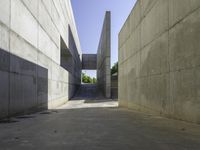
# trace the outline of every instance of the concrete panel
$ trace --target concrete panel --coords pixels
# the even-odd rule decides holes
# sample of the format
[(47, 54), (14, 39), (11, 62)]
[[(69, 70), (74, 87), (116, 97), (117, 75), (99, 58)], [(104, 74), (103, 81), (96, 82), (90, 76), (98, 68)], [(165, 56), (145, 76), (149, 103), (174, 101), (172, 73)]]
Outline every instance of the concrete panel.
[(126, 47), (129, 46), (125, 43), (119, 50), (119, 64), (123, 63), (126, 59)]
[(125, 72), (126, 74), (125, 70), (126, 66), (126, 62), (121, 66), (125, 69), (121, 70), (124, 72), (122, 72), (122, 76), (120, 77), (119, 84), (119, 97), (120, 101), (119, 102), (120, 106), (125, 107), (129, 106), (128, 105), (128, 97), (127, 99), (128, 95), (128, 90), (127, 88), (128, 84), (127, 86), (128, 77), (127, 79)]
[(33, 15), (34, 17), (38, 19), (39, 15), (38, 17), (39, 7), (38, 8), (39, 4), (39, 0), (22, 0), (23, 2), (26, 6), (26, 8), (27, 6), (29, 10)]
[(146, 17), (153, 7), (154, 7), (155, 3), (159, 1), (160, 0), (140, 0), (141, 8), (141, 14), (142, 18)]
[(44, 3), (43, 4), (47, 10), (50, 15), (51, 13), (51, 8), (53, 4), (52, 0), (42, 0), (40, 1)]
[(43, 108), (46, 109), (47, 109), (48, 92), (48, 73), (47, 69), (46, 69), (42, 67), (37, 67), (37, 104), (39, 105), (43, 105)]
[(95, 54), (83, 54), (82, 57), (82, 69), (89, 70), (96, 70), (97, 68), (97, 55)]
[(61, 94), (62, 94), (61, 89), (62, 91), (62, 86), (60, 81), (57, 81), (51, 80), (51, 94), (50, 92), (52, 100), (62, 97)]
[(0, 48), (5, 49), (3, 50), (9, 51), (9, 34), (8, 27), (7, 29), (5, 25), (4, 27), (4, 25), (0, 23)]
[(15, 55), (22, 58), (26, 59), (34, 63), (37, 63), (37, 60), (38, 50), (22, 38), (21, 38), (16, 34), (14, 32), (10, 32), (10, 50), (11, 48), (10, 52)]
[(130, 57), (131, 58), (127, 60), (125, 64), (127, 64), (127, 73), (130, 80), (132, 79), (134, 80), (140, 76), (140, 54), (139, 52), (134, 55)]
[(200, 105), (199, 100), (196, 96), (197, 89), (198, 90), (199, 90), (196, 85), (196, 79), (200, 78), (194, 75), (198, 74), (199, 68), (198, 70), (194, 69), (188, 69), (190, 70), (186, 70), (178, 71), (173, 73), (173, 77), (171, 82), (173, 86), (171, 87), (173, 88), (172, 90), (174, 91), (171, 96), (173, 101), (174, 107), (173, 116), (174, 116), (179, 119), (182, 119), (194, 122), (199, 122)]
[(136, 53), (141, 49), (141, 26), (138, 26), (134, 31), (134, 33), (130, 35), (130, 39), (129, 37), (130, 41), (129, 40), (130, 43), (126, 46), (130, 47), (128, 49), (131, 51), (127, 53), (129, 53), (128, 56), (131, 56)]
[(168, 49), (168, 32), (167, 32), (164, 34), (146, 47), (142, 51), (141, 56), (142, 60), (141, 65), (141, 72), (142, 76), (147, 75), (152, 75), (159, 74), (167, 72), (169, 72), (169, 66)]
[(118, 76), (119, 75), (115, 74), (111, 76), (111, 98), (114, 99), (118, 99)]
[(101, 37), (98, 48), (97, 55), (97, 79), (99, 88), (102, 89), (103, 93), (106, 96), (104, 97), (110, 98), (111, 96), (111, 83), (110, 66), (110, 60), (111, 46), (110, 42), (111, 44), (111, 16), (110, 12), (106, 12), (105, 16), (104, 23), (101, 35)]
[(10, 98), (9, 115), (13, 115), (17, 113), (22, 113), (24, 110), (24, 101), (23, 97), (22, 82), (21, 75), (16, 74), (12, 73), (14, 74), (10, 74)]
[(148, 90), (149, 95), (148, 99), (147, 104), (143, 104), (146, 106), (150, 109), (152, 109), (157, 112), (162, 114), (163, 110), (165, 110), (167, 108), (167, 104), (169, 104), (169, 74), (164, 74), (166, 75), (159, 75), (151, 76), (149, 79), (149, 92)]
[(27, 111), (31, 108), (37, 107), (37, 85), (36, 87), (37, 83), (36, 84), (37, 80), (37, 77), (35, 76), (23, 76), (21, 77), (22, 81), (21, 80), (22, 84), (22, 88), (24, 103), (25, 111)]
[(1, 0), (0, 3), (0, 14), (3, 14), (1, 15), (0, 16), (0, 22), (4, 23), (6, 26), (10, 27), (10, 0)]
[(45, 31), (49, 36), (58, 48), (60, 42), (59, 40), (60, 36), (57, 30), (57, 29), (52, 21), (52, 19), (50, 15), (51, 13), (51, 7), (52, 1), (50, 0), (46, 0), (44, 1), (40, 0), (39, 3), (39, 20), (40, 24)]
[(52, 60), (58, 64), (60, 65), (60, 54), (61, 56), (60, 52), (61, 53), (59, 48), (54, 44), (56, 43), (52, 43), (52, 49), (51, 47), (52, 55)]
[[(43, 0), (40, 0), (39, 3), (39, 21), (42, 27), (47, 33), (49, 35), (50, 35), (52, 24), (51, 18), (46, 8), (47, 6), (48, 5), (47, 3), (46, 7), (44, 5)], [(47, 0), (47, 1), (48, 4), (49, 0)], [(50, 5), (49, 7), (51, 7)]]
[(52, 63), (52, 73), (53, 71), (52, 76), (52, 80), (59, 81), (61, 81), (61, 77), (60, 66), (55, 63)]
[(51, 39), (47, 33), (40, 27), (39, 28), (39, 48), (44, 54), (50, 58), (55, 62), (58, 64), (60, 64), (60, 51), (53, 41)]
[[(1, 85), (2, 85), (4, 86), (0, 86), (0, 105), (1, 103), (0, 108), (0, 118), (3, 117), (7, 116), (8, 114), (9, 97), (9, 74), (8, 72), (0, 71), (0, 81)], [(0, 59), (2, 59), (1, 57)]]
[(129, 21), (130, 19), (130, 32), (131, 34), (134, 30), (135, 32), (135, 30), (141, 22), (141, 1), (137, 1), (137, 2), (134, 7), (134, 8), (129, 17), (130, 17)]
[(126, 25), (125, 23), (122, 29), (120, 30), (119, 35), (119, 39), (118, 37), (119, 44), (118, 45), (120, 49), (124, 44), (124, 43), (126, 40), (125, 36), (124, 38), (125, 32), (124, 33), (125, 27), (124, 26)]
[(149, 98), (150, 93), (148, 92), (150, 92), (149, 89), (149, 77), (144, 77), (139, 79), (140, 85), (139, 86), (140, 90), (139, 88), (140, 94), (140, 102), (137, 104), (140, 105), (141, 107), (145, 107), (147, 105)]
[(168, 29), (168, 0), (158, 0), (158, 1), (150, 11), (148, 14), (148, 16), (143, 19), (142, 22), (141, 27), (141, 31), (142, 47), (146, 46), (146, 45), (152, 41), (162, 33)]
[(181, 22), (169, 31), (170, 47), (169, 46), (170, 52), (170, 67), (172, 71), (178, 70), (186, 68), (190, 68), (195, 67), (200, 65), (200, 53), (199, 49), (200, 45), (199, 38), (200, 40), (200, 28), (199, 30), (200, 22), (200, 10), (198, 10), (186, 18)]
[(196, 9), (200, 7), (200, 2), (197, 0), (169, 0), (169, 22), (170, 26), (173, 26), (174, 25), (179, 21), (183, 19), (188, 15), (194, 11)]
[(2, 49), (0, 49), (0, 71), (9, 72), (10, 68), (10, 57), (9, 53)]
[(17, 57), (13, 55), (11, 55), (10, 58), (10, 72), (19, 74), (33, 76), (35, 77), (36, 75), (36, 65), (32, 63), (20, 58), (21, 57)]
[(38, 55), (38, 65), (47, 69), (48, 73), (48, 79), (51, 79), (52, 77), (52, 63), (51, 59), (42, 53), (39, 52)]
[(52, 59), (52, 51), (48, 51), (52, 48), (52, 44), (53, 42), (45, 31), (40, 27), (39, 28), (39, 48), (41, 51), (42, 52), (47, 56)]
[(135, 105), (139, 105), (141, 104), (140, 93), (140, 79), (134, 79), (136, 80), (131, 80), (131, 84), (132, 85), (128, 84), (128, 99), (127, 97), (128, 101), (128, 106), (126, 107), (131, 108), (135, 108)]
[[(10, 53), (3, 50), (0, 50), (0, 71), (1, 79), (0, 79), (3, 86), (2, 85), (0, 89), (1, 99), (1, 108), (0, 106), (1, 115), (0, 117), (6, 117), (9, 115), (16, 115), (14, 114), (29, 112), (31, 108), (36, 108), (38, 107), (37, 96), (37, 88), (38, 76), (42, 77), (47, 80), (47, 70), (38, 66), (35, 64), (26, 60), (11, 54)], [(47, 87), (47, 83), (43, 82), (43, 87)], [(43, 99), (43, 101), (46, 105), (48, 99)], [(41, 71), (42, 69), (43, 73)]]
[(141, 62), (140, 65), (140, 76), (143, 77), (148, 75), (148, 69), (149, 71), (148, 66), (148, 62), (146, 62), (146, 61), (148, 57), (149, 52), (149, 48), (147, 47), (146, 47), (140, 51)]
[(60, 76), (60, 80), (65, 83), (68, 83), (69, 74), (64, 68), (60, 68), (60, 72), (61, 72)]
[(38, 24), (34, 17), (32, 15), (25, 6), (20, 0), (12, 0), (11, 3), (11, 29), (13, 30), (29, 42), (36, 47), (38, 47), (37, 46), (38, 38), (37, 40), (38, 34)]

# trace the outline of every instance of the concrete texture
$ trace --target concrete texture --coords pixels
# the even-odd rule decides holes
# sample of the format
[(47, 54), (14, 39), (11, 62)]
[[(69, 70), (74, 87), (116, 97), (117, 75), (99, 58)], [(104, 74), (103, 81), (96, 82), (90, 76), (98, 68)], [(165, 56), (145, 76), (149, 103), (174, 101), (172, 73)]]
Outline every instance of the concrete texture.
[(30, 112), (34, 109), (35, 110), (47, 109), (48, 101), (48, 70), (38, 65), (21, 58), (11, 54), (1, 49), (0, 50), (0, 70), (1, 83), (2, 85), (0, 91), (0, 101), (1, 105), (0, 110), (0, 117), (3, 117), (13, 115), (20, 113), (23, 113)]
[(82, 57), (82, 70), (96, 70), (97, 68), (97, 55), (95, 54), (83, 54)]
[(111, 98), (111, 70), (110, 72), (111, 64), (110, 66), (111, 60), (111, 17), (111, 12), (109, 11), (107, 11), (105, 15), (104, 21), (99, 43), (98, 47), (97, 54), (83, 54), (82, 57), (82, 70), (97, 70), (97, 78), (98, 90), (100, 90), (103, 94), (105, 98)]
[[(0, 95), (0, 117), (4, 117), (18, 113), (25, 113), (33, 108), (41, 108), (44, 104), (44, 108), (54, 108), (68, 101), (74, 94), (81, 81), (81, 55), (82, 55), (78, 36), (75, 23), (70, 0), (36, 0), (32, 1), (28, 0), (0, 0), (0, 78), (1, 82)], [(65, 52), (66, 50), (71, 58), (65, 57)], [(69, 64), (71, 69), (68, 68)]]
[(200, 1), (190, 0), (138, 0), (136, 4), (125, 23), (119, 34), (119, 101), (121, 106), (159, 114), (174, 118), (188, 121), (196, 123), (200, 123), (200, 114), (199, 83), (198, 85), (199, 77), (199, 41), (200, 37), (199, 36)]
[(65, 105), (56, 109), (30, 115), (20, 116), (16, 118), (12, 118), (8, 123), (2, 121), (0, 124), (0, 149), (6, 150), (7, 149), (23, 150), (32, 149), (45, 150), (43, 149), (56, 150), (54, 149), (63, 150), (67, 149), (86, 150), (90, 149), (95, 150), (147, 150), (182, 150), (186, 149), (191, 150), (199, 150), (200, 144), (200, 126), (179, 121), (172, 120), (149, 114), (145, 114), (135, 111), (130, 111), (125, 109), (117, 108), (117, 102), (113, 101), (98, 101), (90, 100), (92, 101), (77, 100), (75, 101), (71, 101)]
[(111, 77), (111, 98), (114, 99), (118, 99), (118, 74), (116, 73), (117, 74), (113, 74)]
[(77, 91), (75, 95), (72, 99), (73, 100), (84, 100), (82, 99), (87, 100), (101, 100), (105, 98), (101, 90), (99, 89), (98, 84), (82, 84)]
[(103, 27), (102, 31), (98, 48), (97, 55), (97, 80), (99, 88), (102, 90), (106, 98), (110, 98), (111, 96), (111, 72), (110, 70), (111, 66), (110, 62), (111, 64), (110, 56), (111, 58), (111, 12), (107, 11), (105, 15), (104, 24), (103, 22)]

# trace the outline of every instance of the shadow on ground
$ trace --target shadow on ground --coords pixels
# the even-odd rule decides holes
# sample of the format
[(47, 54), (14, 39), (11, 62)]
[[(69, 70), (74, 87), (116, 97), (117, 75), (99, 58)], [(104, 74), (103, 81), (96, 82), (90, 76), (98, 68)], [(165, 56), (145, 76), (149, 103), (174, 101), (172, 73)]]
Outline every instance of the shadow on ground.
[[(17, 122), (10, 124), (0, 124), (0, 149), (18, 149), (23, 150), (32, 149), (45, 150), (43, 149), (58, 150), (63, 150), (67, 149), (74, 150), (90, 150), (88, 149), (97, 150), (155, 150), (181, 150), (185, 149), (194, 150), (199, 150), (200, 144), (200, 126), (183, 122), (146, 114), (134, 111), (131, 111), (115, 107), (89, 108), (86, 107), (82, 108), (72, 109), (65, 105), (65, 109), (49, 110), (32, 115), (19, 118), (14, 118)], [(88, 104), (82, 103), (83, 106)]]
[(185, 150), (199, 150), (200, 146), (200, 125), (192, 124), (174, 120), (167, 119), (162, 117), (129, 110), (121, 108), (118, 108), (118, 102), (114, 100), (96, 99), (87, 99), (88, 94), (84, 99), (75, 99), (56, 109), (40, 112), (35, 114), (22, 116), (14, 118), (10, 118), (10, 121), (0, 122), (0, 149), (4, 150), (8, 149), (23, 150), (47, 150), (67, 150), (65, 149), (74, 150)]

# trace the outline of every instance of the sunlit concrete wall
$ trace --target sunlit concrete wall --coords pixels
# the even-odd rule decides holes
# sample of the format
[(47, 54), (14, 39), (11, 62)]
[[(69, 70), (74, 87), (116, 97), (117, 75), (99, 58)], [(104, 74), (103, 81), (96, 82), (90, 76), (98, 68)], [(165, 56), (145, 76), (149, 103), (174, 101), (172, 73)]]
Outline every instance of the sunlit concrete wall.
[(200, 40), (200, 0), (138, 0), (132, 11), (119, 34), (119, 96), (120, 106), (123, 106), (141, 110), (154, 112), (178, 119), (199, 123), (200, 123)]
[(111, 73), (110, 68), (111, 45), (111, 12), (107, 11), (105, 15), (104, 24), (103, 22), (103, 27), (102, 31), (98, 48), (97, 55), (97, 80), (99, 88), (102, 90), (106, 98), (110, 98), (111, 96)]
[[(72, 10), (70, 0), (0, 0), (0, 78), (0, 117), (2, 117), (28, 111), (33, 108), (54, 108), (66, 102), (73, 94), (76, 88), (80, 83), (81, 67), (80, 58), (81, 54), (81, 50)], [(65, 68), (61, 67), (61, 49), (68, 50), (72, 59), (72, 70), (68, 71)], [(61, 45), (61, 38), (64, 42), (64, 49)]]

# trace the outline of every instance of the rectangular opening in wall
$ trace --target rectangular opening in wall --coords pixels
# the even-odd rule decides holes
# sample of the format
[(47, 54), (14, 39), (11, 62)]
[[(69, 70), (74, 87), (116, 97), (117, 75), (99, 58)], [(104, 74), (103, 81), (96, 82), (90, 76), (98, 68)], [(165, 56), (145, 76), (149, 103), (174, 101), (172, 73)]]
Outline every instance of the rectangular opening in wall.
[(97, 76), (96, 78), (97, 74), (96, 76), (97, 72), (96, 70), (83, 70), (82, 73), (82, 84), (96, 84), (97, 82)]
[(61, 38), (63, 37), (60, 37), (60, 41), (61, 55), (61, 63), (60, 63), (62, 67), (68, 71), (68, 72), (72, 73), (73, 67), (73, 59), (72, 55), (70, 51), (67, 47), (63, 39)]

